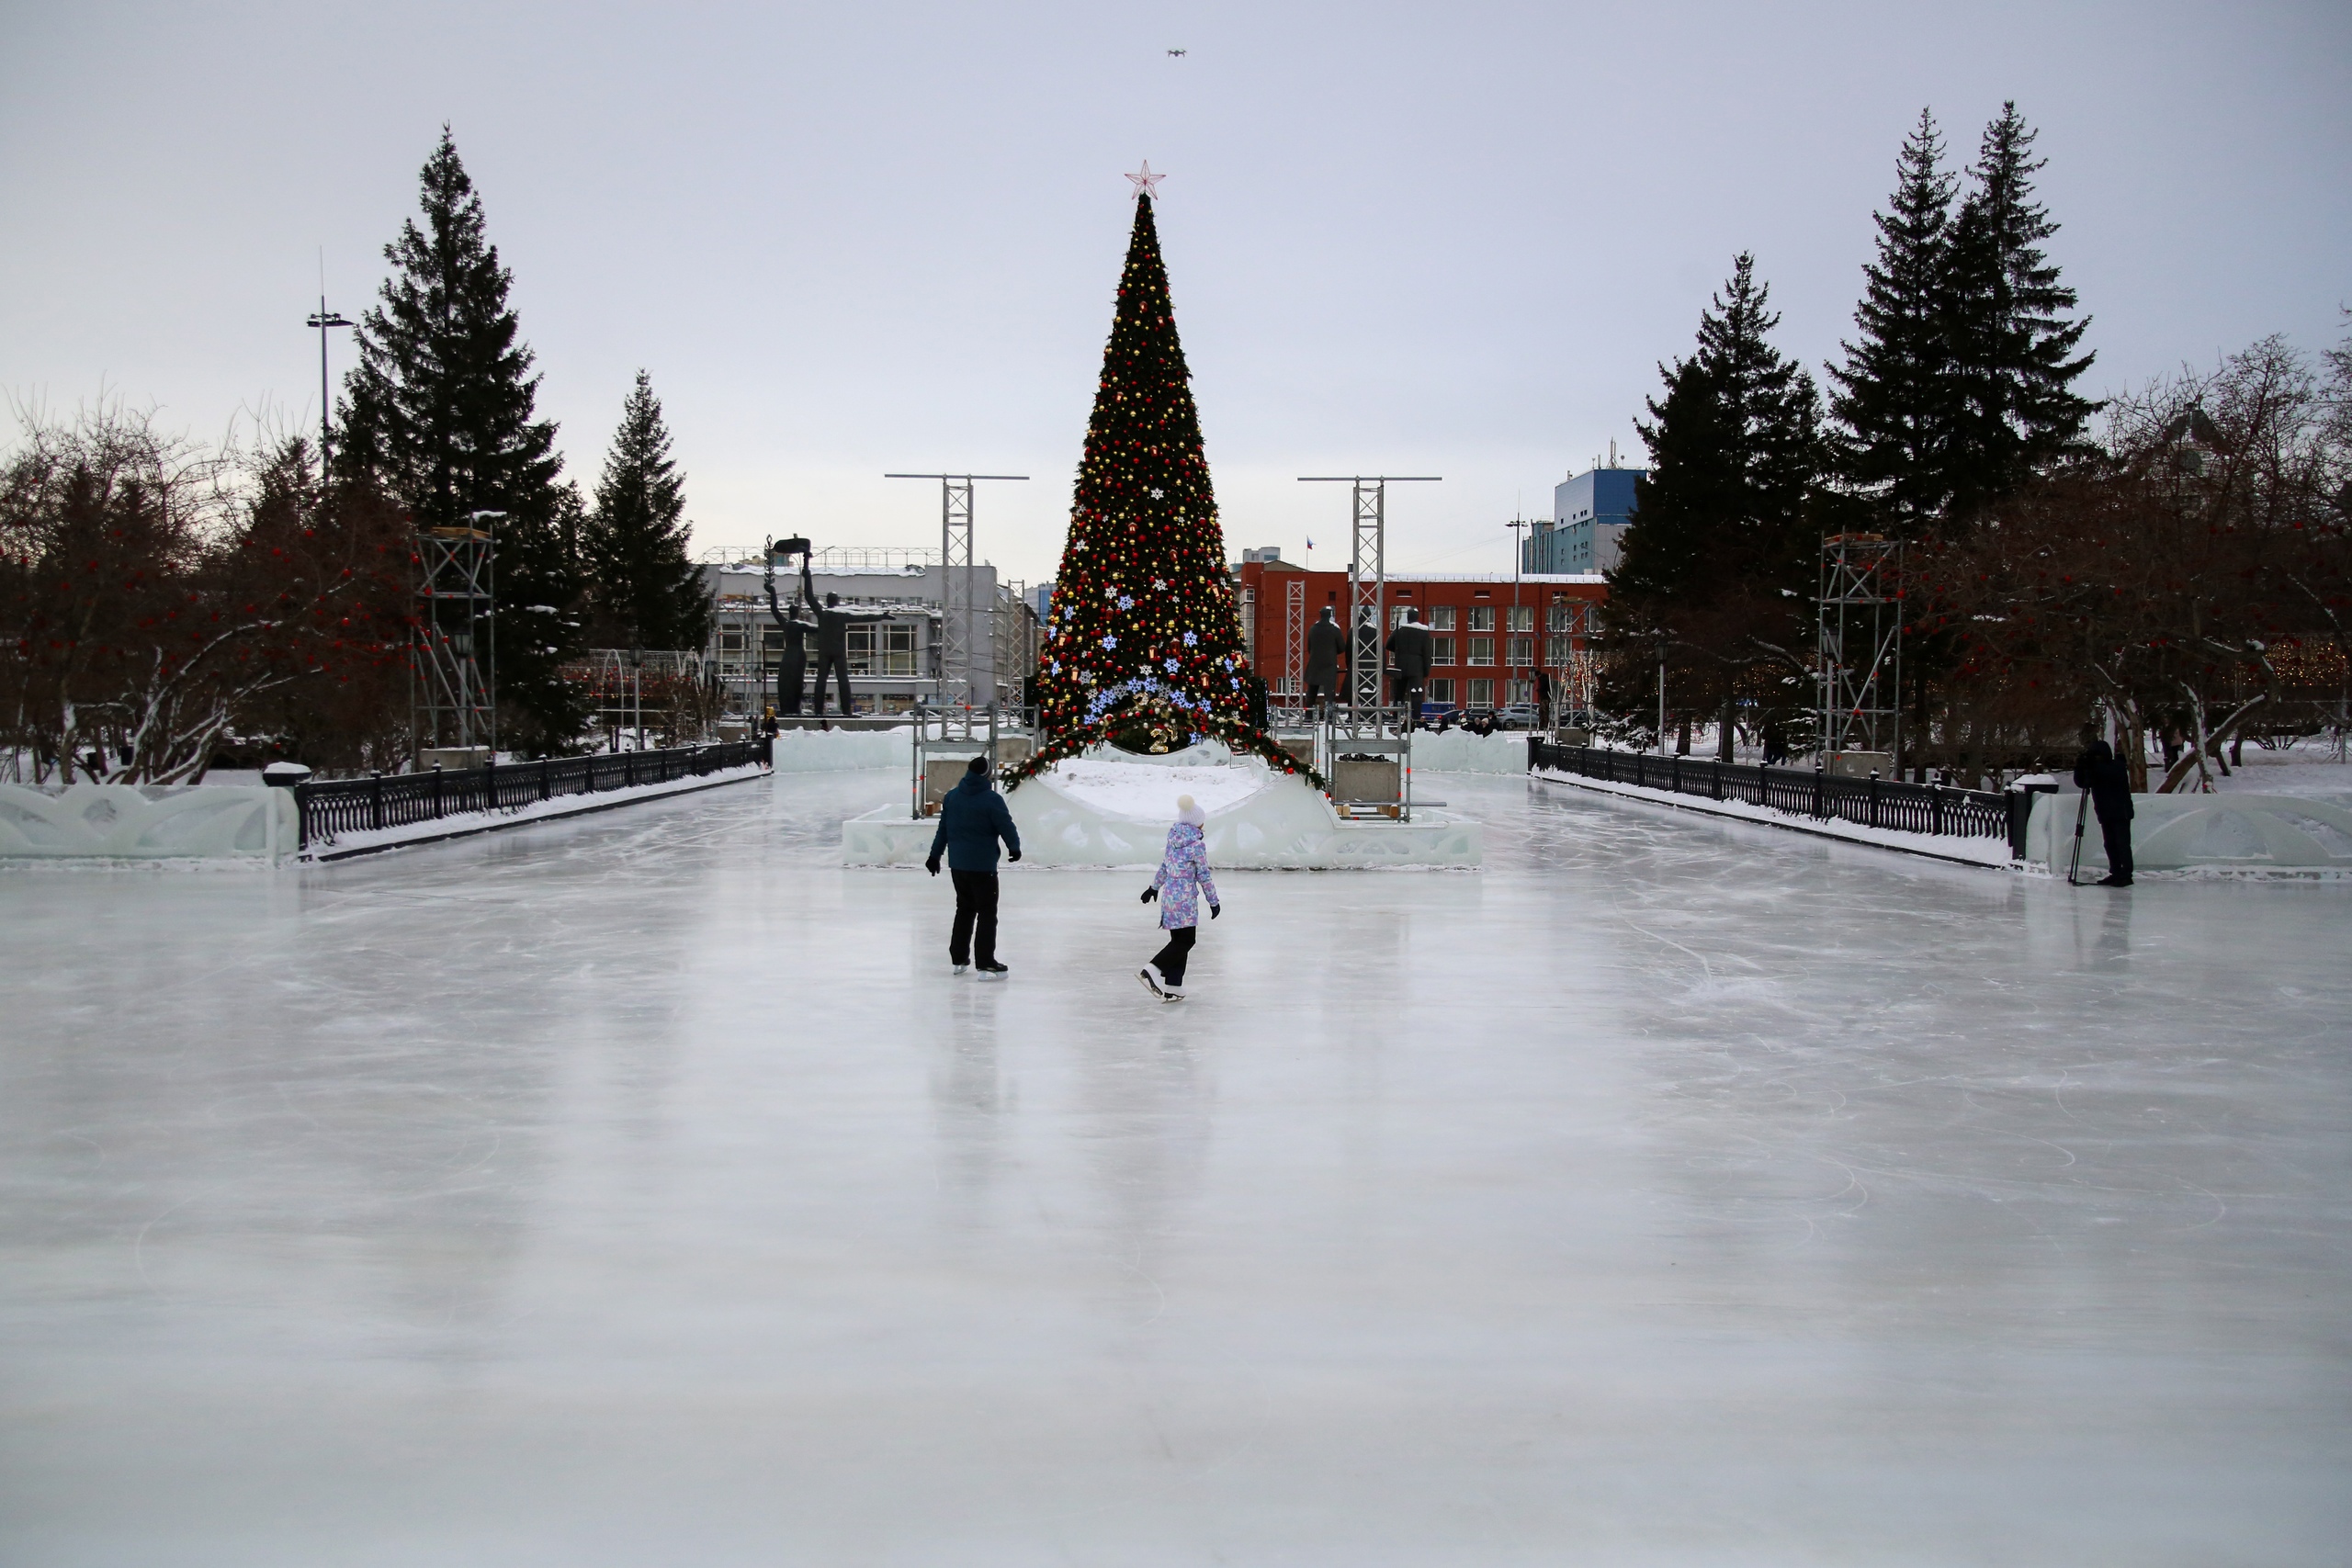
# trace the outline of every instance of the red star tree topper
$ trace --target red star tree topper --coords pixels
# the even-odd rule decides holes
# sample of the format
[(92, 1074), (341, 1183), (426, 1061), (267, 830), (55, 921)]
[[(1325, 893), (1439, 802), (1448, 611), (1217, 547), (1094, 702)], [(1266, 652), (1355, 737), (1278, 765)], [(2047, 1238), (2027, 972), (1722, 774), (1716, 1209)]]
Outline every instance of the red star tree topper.
[(1251, 720), (1251, 688), (1200, 427), (1176, 327), (1148, 193), (1138, 191), (1132, 235), (1075, 491), (1072, 519), (1056, 585), (1038, 678), (1044, 743), (1029, 761), (1007, 773), (1012, 784), (1091, 746), (1116, 739), (1133, 750), (1168, 750), (1210, 740), (1260, 755), (1281, 770), (1313, 777)]

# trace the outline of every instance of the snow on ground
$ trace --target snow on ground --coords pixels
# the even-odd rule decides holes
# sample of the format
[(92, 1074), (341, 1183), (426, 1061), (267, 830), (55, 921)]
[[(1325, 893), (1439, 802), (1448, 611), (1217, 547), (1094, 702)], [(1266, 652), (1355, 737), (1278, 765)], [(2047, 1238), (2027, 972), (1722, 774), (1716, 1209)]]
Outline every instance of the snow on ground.
[(1153, 1003), (1133, 976), (1159, 938), (1133, 873), (1006, 869), (1003, 983), (945, 972), (946, 880), (834, 864), (842, 819), (900, 798), (886, 773), (797, 775), (269, 877), (0, 876), (7, 990), (0, 1052), (0, 1561), (44, 1563), (2303, 1563), (2341, 1556), (2352, 1445), (2343, 1303), (2352, 1292), (2352, 1064), (2344, 1049), (2351, 887), (2180, 883), (2120, 892), (2006, 876), (1513, 779), (1449, 778), (1448, 798), (1488, 824), (1486, 873), (1464, 877), (1226, 874), (1181, 1007)]

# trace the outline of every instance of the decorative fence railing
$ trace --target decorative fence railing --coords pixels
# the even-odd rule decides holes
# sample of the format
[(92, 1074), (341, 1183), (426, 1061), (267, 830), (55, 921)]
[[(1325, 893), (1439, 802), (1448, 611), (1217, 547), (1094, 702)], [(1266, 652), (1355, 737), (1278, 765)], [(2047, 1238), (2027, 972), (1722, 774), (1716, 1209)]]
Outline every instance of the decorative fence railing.
[(295, 786), (302, 848), (329, 843), (344, 834), (399, 828), (469, 814), (514, 811), (559, 796), (609, 792), (698, 776), (769, 761), (769, 741), (758, 739), (704, 746), (594, 754), (470, 769), (301, 784)]
[(1558, 745), (1539, 738), (1530, 739), (1530, 767), (1719, 801), (1736, 801), (1792, 814), (1936, 836), (2007, 839), (2013, 858), (2024, 859), (2032, 791), (1986, 792), (1883, 779), (1834, 776), (1821, 771), (1724, 763), (1701, 759)]

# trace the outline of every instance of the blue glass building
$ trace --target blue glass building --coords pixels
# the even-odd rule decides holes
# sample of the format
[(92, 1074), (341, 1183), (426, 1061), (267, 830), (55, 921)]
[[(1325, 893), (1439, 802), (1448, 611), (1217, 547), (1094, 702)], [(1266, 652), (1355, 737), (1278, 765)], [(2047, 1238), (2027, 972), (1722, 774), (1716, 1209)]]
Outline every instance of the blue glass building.
[(1555, 489), (1555, 513), (1548, 524), (1541, 521), (1521, 545), (1521, 569), (1528, 573), (1604, 573), (1617, 561), (1620, 536), (1635, 511), (1635, 484), (1647, 471), (1611, 466), (1572, 476)]

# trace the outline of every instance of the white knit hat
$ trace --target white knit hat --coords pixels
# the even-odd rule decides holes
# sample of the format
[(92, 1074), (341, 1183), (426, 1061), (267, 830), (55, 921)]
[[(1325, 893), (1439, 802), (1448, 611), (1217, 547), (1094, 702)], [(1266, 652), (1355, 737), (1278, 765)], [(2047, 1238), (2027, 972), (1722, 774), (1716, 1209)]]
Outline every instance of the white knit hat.
[(1204, 826), (1205, 815), (1190, 794), (1179, 795), (1177, 801), (1177, 818), (1179, 822), (1195, 826)]

